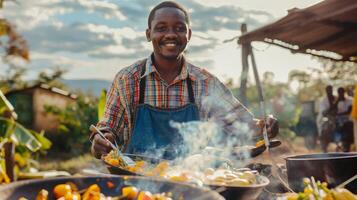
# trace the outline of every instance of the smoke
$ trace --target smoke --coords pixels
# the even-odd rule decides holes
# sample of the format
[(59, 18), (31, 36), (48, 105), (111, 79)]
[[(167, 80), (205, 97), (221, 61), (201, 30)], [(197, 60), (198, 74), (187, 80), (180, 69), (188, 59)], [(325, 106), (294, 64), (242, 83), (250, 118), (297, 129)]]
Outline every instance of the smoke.
[[(207, 96), (202, 101), (209, 114), (208, 114), (200, 121), (194, 121), (181, 123), (172, 121), (171, 120), (170, 125), (177, 130), (182, 137), (183, 141), (182, 149), (184, 153), (181, 157), (177, 158), (177, 160), (182, 166), (182, 168), (200, 170), (205, 169), (208, 167), (217, 167), (225, 163), (234, 165), (235, 167), (245, 165), (244, 160), (250, 157), (249, 148), (244, 148), (253, 143), (252, 142), (253, 131), (249, 127), (247, 123), (242, 122), (237, 110), (230, 110), (217, 100), (217, 98), (213, 96)], [(218, 113), (220, 114), (212, 115), (214, 113)]]

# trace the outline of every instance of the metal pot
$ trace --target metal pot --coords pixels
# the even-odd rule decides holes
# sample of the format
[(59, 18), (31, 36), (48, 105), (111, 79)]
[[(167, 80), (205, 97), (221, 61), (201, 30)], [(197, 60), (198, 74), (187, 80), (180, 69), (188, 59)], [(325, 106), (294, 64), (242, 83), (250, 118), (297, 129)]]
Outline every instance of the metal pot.
[[(306, 177), (310, 178), (312, 176), (317, 180), (327, 182), (331, 187), (335, 187), (353, 176), (357, 174), (357, 153), (325, 153), (321, 154), (309, 154), (293, 156), (286, 158), (286, 163), (288, 179), (289, 186), (295, 191), (303, 191), (303, 178)], [(354, 193), (357, 193), (357, 181), (355, 180), (345, 187)]]
[[(99, 185), (103, 194), (111, 196), (118, 196), (122, 187), (126, 185), (131, 185), (136, 187), (141, 190), (146, 190), (153, 193), (172, 192), (173, 196), (173, 199), (179, 199), (181, 196), (184, 199), (193, 199), (216, 200), (225, 200), (218, 193), (200, 188), (191, 185), (171, 182), (168, 181), (142, 177), (124, 176), (96, 176), (92, 177), (79, 177), (61, 178), (41, 179), (15, 182), (7, 185), (1, 186), (0, 189), (1, 199), (8, 200), (16, 200), (22, 197), (29, 199), (35, 199), (38, 192), (42, 189), (48, 190), (50, 194), (48, 199), (54, 199), (52, 192), (53, 188), (58, 184), (69, 182), (76, 184), (80, 191), (95, 183)], [(108, 181), (112, 182), (115, 187), (109, 188), (107, 185)]]

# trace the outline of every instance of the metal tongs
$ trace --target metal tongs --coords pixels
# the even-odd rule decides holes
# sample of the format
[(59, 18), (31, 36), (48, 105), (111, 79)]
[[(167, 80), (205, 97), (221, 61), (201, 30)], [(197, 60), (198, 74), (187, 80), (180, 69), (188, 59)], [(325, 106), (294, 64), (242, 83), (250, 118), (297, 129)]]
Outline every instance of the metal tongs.
[(124, 155), (120, 150), (118, 146), (116, 141), (114, 141), (114, 145), (109, 139), (108, 140), (105, 136), (96, 126), (92, 125), (90, 127), (90, 131), (95, 132), (96, 132), (105, 140), (109, 143), (112, 148), (113, 149), (117, 151), (119, 155), (123, 160), (124, 164), (127, 166), (133, 166), (135, 165), (135, 161), (134, 161), (129, 157)]

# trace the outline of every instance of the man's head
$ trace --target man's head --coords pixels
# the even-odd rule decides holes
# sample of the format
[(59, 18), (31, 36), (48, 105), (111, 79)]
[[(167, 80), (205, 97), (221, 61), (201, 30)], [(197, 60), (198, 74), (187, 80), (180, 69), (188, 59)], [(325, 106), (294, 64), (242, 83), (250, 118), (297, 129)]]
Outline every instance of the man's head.
[(182, 53), (185, 49), (187, 44), (190, 39), (191, 35), (191, 30), (189, 26), (190, 22), (189, 17), (186, 10), (180, 5), (174, 2), (170, 1), (166, 1), (159, 4), (152, 9), (149, 15), (148, 20), (148, 27), (146, 33), (147, 40), (152, 42), (153, 47), (155, 56), (157, 56), (166, 59), (177, 59)]
[(327, 95), (330, 96), (334, 95), (333, 94), (333, 87), (331, 85), (327, 85), (329, 86), (326, 86), (325, 90)]
[(343, 87), (339, 87), (337, 91), (338, 93), (339, 98), (340, 97), (344, 97), (345, 93), (345, 89)]

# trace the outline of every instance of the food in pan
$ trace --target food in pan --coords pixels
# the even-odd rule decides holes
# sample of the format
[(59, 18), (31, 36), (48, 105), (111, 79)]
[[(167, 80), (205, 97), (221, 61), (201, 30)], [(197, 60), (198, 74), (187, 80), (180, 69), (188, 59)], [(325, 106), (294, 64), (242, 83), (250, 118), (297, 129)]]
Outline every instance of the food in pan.
[[(121, 190), (121, 194), (118, 194), (118, 196), (107, 196), (101, 193), (101, 188), (96, 184), (91, 185), (87, 188), (83, 190), (79, 191), (74, 183), (64, 183), (63, 184), (59, 184), (54, 187), (53, 191), (53, 195), (56, 200), (121, 200), (119, 199), (126, 200), (172, 200), (172, 193), (169, 192), (165, 193), (152, 194), (151, 192), (147, 191), (141, 191), (137, 188), (133, 186), (124, 186)], [(36, 195), (36, 200), (49, 200), (49, 192), (43, 189)], [(18, 200), (27, 200), (24, 196)]]
[(204, 184), (208, 185), (231, 186), (235, 187), (246, 186), (250, 186), (254, 185), (259, 184), (257, 177), (259, 175), (257, 171), (246, 168), (238, 169), (231, 169), (224, 167), (219, 168), (215, 169), (211, 168), (207, 168), (200, 171), (187, 170), (179, 166), (171, 166), (167, 161), (163, 161), (156, 165), (153, 165), (147, 162), (143, 161), (136, 161), (136, 164), (134, 166), (130, 166), (120, 165), (121, 161), (112, 161), (118, 158), (118, 154), (117, 156), (113, 150), (109, 154), (104, 157), (105, 162), (117, 167), (127, 170), (131, 172), (141, 174), (147, 176), (151, 176), (162, 177), (172, 181), (181, 182), (187, 182), (194, 183), (198, 185), (202, 185)]
[(315, 180), (312, 176), (311, 179), (306, 178), (304, 179), (304, 183), (305, 187), (303, 192), (289, 194), (284, 197), (278, 198), (278, 200), (357, 200), (357, 196), (352, 193), (348, 190), (344, 188), (337, 188), (329, 189), (326, 182), (315, 181)]
[(124, 165), (123, 159), (121, 157), (117, 152), (112, 150), (105, 156), (104, 157), (104, 161), (109, 164), (113, 166), (121, 168), (130, 171), (130, 172), (142, 174), (148, 176), (162, 176), (169, 167), (169, 163), (167, 161), (163, 161), (156, 165), (153, 165), (147, 162), (142, 160), (136, 161), (134, 166), (128, 166)]

